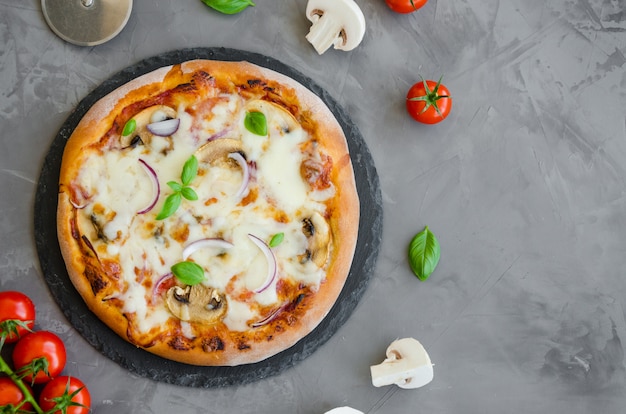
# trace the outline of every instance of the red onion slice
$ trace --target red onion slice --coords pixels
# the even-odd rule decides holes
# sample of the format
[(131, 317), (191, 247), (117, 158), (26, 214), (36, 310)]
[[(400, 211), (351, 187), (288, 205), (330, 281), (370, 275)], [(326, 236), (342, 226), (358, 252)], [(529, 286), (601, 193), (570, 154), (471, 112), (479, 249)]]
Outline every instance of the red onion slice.
[(260, 320), (249, 325), (253, 328), (256, 328), (267, 324), (274, 320), (283, 310), (285, 310), (289, 302), (285, 302), (280, 306), (272, 311), (267, 316)]
[(99, 258), (98, 254), (93, 245), (89, 239), (86, 235), (82, 235), (81, 238), (83, 241), (87, 246), (93, 253), (98, 261), (100, 261)]
[(235, 160), (239, 164), (242, 169), (243, 173), (242, 183), (235, 196), (237, 198), (241, 197), (246, 192), (250, 179), (250, 170), (247, 162), (243, 155), (238, 152), (233, 152), (228, 155), (228, 157)]
[(159, 291), (161, 290), (161, 286), (168, 282), (175, 276), (171, 272), (164, 275), (155, 283), (153, 288), (152, 295), (153, 302), (156, 302), (156, 299), (159, 295)]
[(223, 137), (228, 133), (230, 132), (231, 128), (225, 128), (219, 132), (212, 135), (206, 140), (208, 141), (212, 141)]
[(153, 134), (159, 136), (164, 136), (162, 137), (170, 136), (175, 133), (178, 129), (180, 124), (180, 119), (175, 118), (173, 119), (169, 119), (161, 121), (151, 123), (147, 125), (147, 129)]
[(186, 246), (183, 250), (183, 261), (187, 260), (192, 254), (201, 249), (206, 248), (214, 248), (229, 249), (233, 247), (233, 244), (223, 239), (217, 238), (207, 238), (203, 239), (200, 239), (193, 242)]
[(71, 199), (69, 201), (72, 206), (76, 209), (78, 210), (82, 209), (86, 207), (88, 203), (89, 202), (85, 201), (81, 204), (79, 204), (75, 202)]
[(275, 278), (277, 273), (277, 263), (276, 258), (270, 247), (261, 239), (249, 233), (248, 236), (253, 243), (261, 250), (265, 257), (267, 261), (268, 265), (268, 270), (267, 275), (265, 280), (261, 286), (254, 290), (255, 293), (260, 293), (264, 291), (271, 285)]
[(160, 186), (156, 172), (148, 163), (141, 159), (138, 159), (139, 163), (143, 166), (146, 172), (151, 179), (153, 190), (153, 198), (151, 202), (144, 208), (137, 212), (137, 214), (144, 214), (150, 211), (156, 204), (160, 195)]

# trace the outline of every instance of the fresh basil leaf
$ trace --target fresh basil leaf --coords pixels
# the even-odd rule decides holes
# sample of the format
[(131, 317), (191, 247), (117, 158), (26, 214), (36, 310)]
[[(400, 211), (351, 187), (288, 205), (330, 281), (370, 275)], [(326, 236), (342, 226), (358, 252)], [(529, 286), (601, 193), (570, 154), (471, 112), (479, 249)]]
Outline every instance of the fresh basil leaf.
[(171, 268), (172, 273), (183, 283), (190, 286), (198, 284), (203, 281), (205, 277), (203, 268), (197, 264), (193, 262), (188, 261), (185, 261), (174, 264)]
[(267, 121), (265, 115), (261, 112), (255, 111), (247, 112), (244, 121), (244, 125), (248, 131), (260, 136), (266, 136), (268, 132), (267, 131)]
[(183, 188), (183, 187), (181, 184), (174, 181), (171, 181), (167, 182), (167, 184), (173, 191), (177, 192), (181, 192)]
[(274, 235), (273, 236), (270, 240), (269, 245), (271, 247), (275, 247), (279, 245), (284, 239), (284, 234), (285, 233), (281, 232)]
[(249, 6), (256, 6), (251, 0), (200, 0), (205, 4), (210, 7), (222, 13), (227, 14), (234, 14), (238, 13), (242, 11)]
[(183, 187), (181, 190), (181, 195), (186, 199), (192, 201), (198, 200), (198, 196), (196, 192), (190, 187)]
[(197, 175), (198, 165), (198, 160), (193, 154), (184, 164), (181, 176), (181, 181), (184, 186), (189, 185)]
[(156, 220), (162, 220), (170, 216), (177, 210), (181, 203), (182, 199), (180, 192), (175, 192), (167, 197), (165, 201), (162, 209), (158, 215), (156, 216)]
[(133, 117), (126, 122), (122, 132), (122, 136), (127, 136), (131, 134), (135, 131), (136, 127), (136, 121)]
[(423, 230), (414, 236), (409, 245), (408, 255), (410, 267), (419, 280), (424, 281), (430, 276), (435, 269), (440, 259), (440, 246), (438, 241), (434, 234), (429, 229), (427, 225)]

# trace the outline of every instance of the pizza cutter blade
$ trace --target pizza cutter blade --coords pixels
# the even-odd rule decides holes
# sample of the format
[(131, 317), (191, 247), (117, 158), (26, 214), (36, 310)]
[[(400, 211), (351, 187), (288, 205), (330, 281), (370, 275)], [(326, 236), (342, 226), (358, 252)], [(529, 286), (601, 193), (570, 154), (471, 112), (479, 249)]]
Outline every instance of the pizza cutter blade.
[(46, 21), (54, 33), (67, 42), (81, 46), (95, 46), (107, 41), (119, 34), (126, 24), (130, 16), (133, 0), (41, 0), (42, 10)]

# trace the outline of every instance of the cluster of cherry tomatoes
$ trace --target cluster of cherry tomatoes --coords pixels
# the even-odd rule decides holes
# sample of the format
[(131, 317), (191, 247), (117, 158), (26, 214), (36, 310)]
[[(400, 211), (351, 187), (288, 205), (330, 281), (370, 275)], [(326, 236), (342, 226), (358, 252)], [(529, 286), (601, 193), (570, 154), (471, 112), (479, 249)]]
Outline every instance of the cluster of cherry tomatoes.
[[(447, 117), (450, 112), (452, 105), (452, 99), (448, 90), (440, 81), (423, 80), (415, 84), (409, 89), (406, 99), (406, 107), (408, 112), (412, 118), (419, 122), (427, 124), (435, 124), (440, 122)], [(415, 12), (426, 4), (428, 0), (385, 0), (388, 7), (395, 12), (405, 14)]]
[[(66, 362), (66, 350), (63, 341), (53, 332), (33, 330), (35, 319), (35, 305), (29, 297), (18, 291), (0, 291), (0, 349), (2, 353), (0, 357), (0, 413), (49, 413), (84, 414), (90, 411), (91, 399), (88, 389), (78, 378), (62, 375)], [(10, 344), (11, 349), (4, 344)]]

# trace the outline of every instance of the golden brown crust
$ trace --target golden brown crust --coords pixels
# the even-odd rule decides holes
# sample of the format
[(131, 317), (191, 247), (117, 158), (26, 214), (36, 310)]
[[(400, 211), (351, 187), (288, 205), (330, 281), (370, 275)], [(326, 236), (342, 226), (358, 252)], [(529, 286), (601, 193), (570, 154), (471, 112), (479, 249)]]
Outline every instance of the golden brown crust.
[[(164, 358), (195, 365), (237, 365), (257, 362), (289, 348), (313, 330), (329, 312), (342, 290), (350, 269), (357, 240), (359, 217), (359, 202), (346, 140), (340, 125), (322, 100), (291, 78), (246, 62), (226, 62), (198, 60), (171, 67), (162, 68), (133, 80), (98, 101), (85, 115), (66, 144), (60, 172), (60, 186), (57, 222), (59, 242), (71, 281), (90, 309), (107, 325), (126, 340)], [(313, 136), (322, 151), (331, 158), (333, 167), (329, 177), (337, 192), (327, 204), (327, 211), (333, 242), (325, 280), (320, 285), (318, 291), (291, 285), (291, 302), (283, 304), (285, 310), (271, 323), (247, 332), (230, 332), (223, 323), (207, 326), (192, 325), (194, 335), (184, 334), (182, 324), (177, 320), (168, 320), (167, 329), (160, 332), (138, 334), (130, 320), (134, 316), (122, 314), (116, 295), (118, 287), (113, 264), (102, 263), (89, 242), (82, 237), (76, 219), (76, 213), (81, 201), (72, 188), (73, 181), (88, 154), (94, 151), (107, 151), (103, 137), (112, 132), (121, 131), (124, 122), (134, 114), (125, 113), (124, 109), (190, 81), (194, 73), (208, 73), (217, 85), (235, 84), (244, 86), (232, 92), (246, 94), (245, 84), (253, 85), (257, 81), (263, 82), (267, 93), (264, 98), (286, 107)]]

